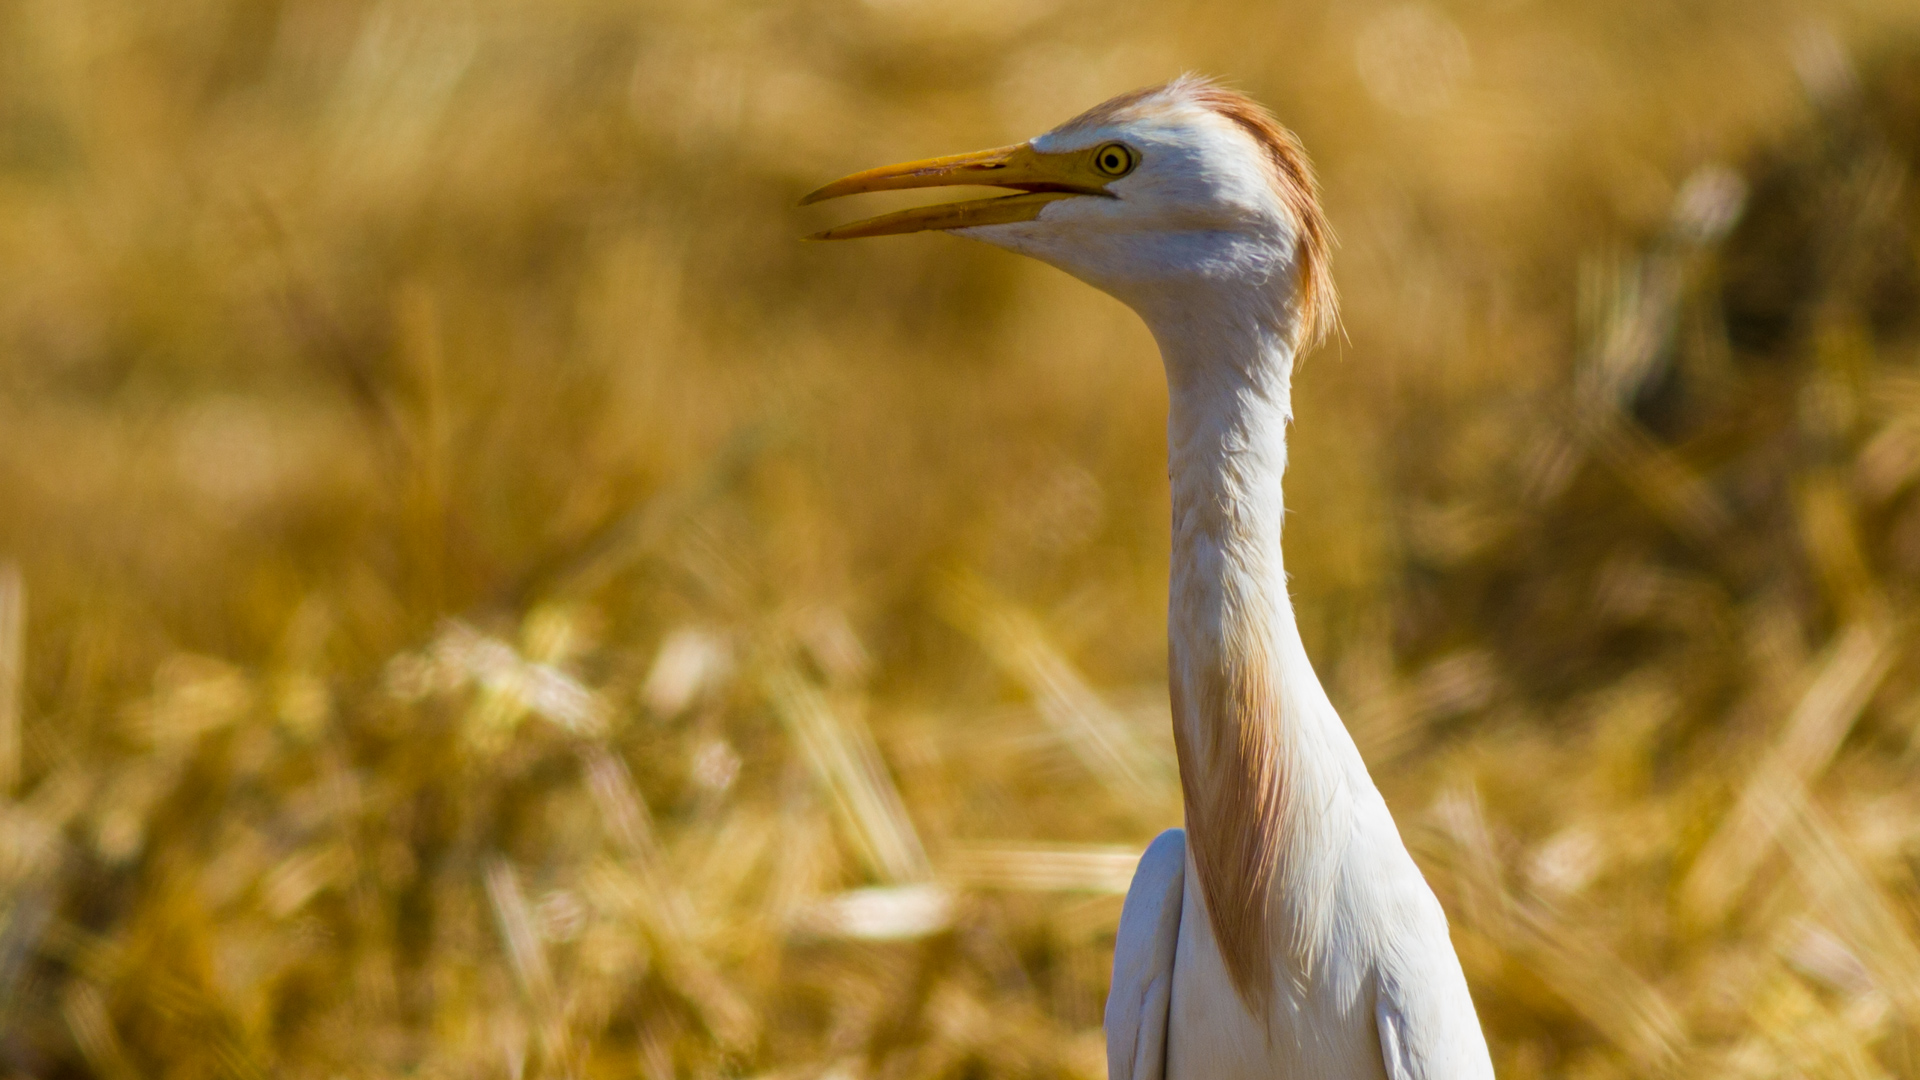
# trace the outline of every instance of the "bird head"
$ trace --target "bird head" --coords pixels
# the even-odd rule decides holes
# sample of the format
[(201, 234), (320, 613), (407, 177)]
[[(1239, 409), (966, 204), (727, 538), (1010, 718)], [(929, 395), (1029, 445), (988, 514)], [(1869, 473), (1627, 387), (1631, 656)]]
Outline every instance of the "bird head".
[(1334, 322), (1334, 295), (1326, 264), (1330, 238), (1311, 168), (1296, 138), (1251, 98), (1191, 76), (1112, 99), (1022, 144), (871, 169), (837, 180), (805, 196), (802, 205), (865, 192), (953, 186), (989, 186), (1014, 190), (1015, 194), (914, 208), (827, 229), (809, 239), (838, 240), (938, 230), (1002, 247), (1045, 261), (1119, 298), (1153, 322), (1201, 294), (1269, 308), (1289, 325), (1295, 340), (1317, 340)]

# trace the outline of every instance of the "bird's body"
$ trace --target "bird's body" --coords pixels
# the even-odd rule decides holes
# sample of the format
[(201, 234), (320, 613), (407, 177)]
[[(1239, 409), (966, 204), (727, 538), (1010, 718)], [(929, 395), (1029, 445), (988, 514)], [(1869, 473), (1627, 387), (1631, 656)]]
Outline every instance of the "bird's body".
[(1043, 259), (1123, 300), (1144, 318), (1160, 347), (1169, 383), (1169, 471), (1173, 509), (1169, 617), (1169, 683), (1187, 826), (1163, 835), (1142, 861), (1123, 917), (1107, 1014), (1110, 1075), (1118, 1080), (1285, 1078), (1304, 1080), (1484, 1080), (1493, 1070), (1441, 908), (1405, 849), (1386, 806), (1310, 665), (1289, 603), (1280, 540), (1295, 353), (1331, 320), (1332, 292), (1325, 272), (1326, 232), (1304, 157), (1290, 136), (1249, 100), (1199, 80), (1184, 79), (1109, 102), (1022, 146), (872, 171), (823, 188), (818, 197), (891, 187), (970, 183), (1015, 187), (1025, 194), (904, 212), (822, 234), (829, 238), (942, 228)]

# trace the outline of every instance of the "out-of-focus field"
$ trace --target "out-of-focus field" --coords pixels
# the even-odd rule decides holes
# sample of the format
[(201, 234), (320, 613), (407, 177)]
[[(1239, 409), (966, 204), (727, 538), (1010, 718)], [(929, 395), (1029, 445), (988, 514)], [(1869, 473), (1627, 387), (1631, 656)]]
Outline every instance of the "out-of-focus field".
[(1111, 94), (1197, 68), (1270, 102), (1316, 155), (1336, 229), (1348, 332), (1300, 373), (1286, 549), (1311, 653), (1448, 911), (1502, 1077), (1920, 1077), (1920, 11), (1909, 0), (1158, 4), (1085, 0), (545, 0), (5, 0), (0, 3), (0, 1075), (43, 1077), (1100, 1077), (1107, 958), (1133, 853), (1180, 816), (1163, 695), (1165, 517), (1161, 372), (1133, 316), (1052, 270), (943, 236), (807, 246), (794, 238), (869, 207), (791, 208), (800, 192), (856, 167), (1022, 139)]

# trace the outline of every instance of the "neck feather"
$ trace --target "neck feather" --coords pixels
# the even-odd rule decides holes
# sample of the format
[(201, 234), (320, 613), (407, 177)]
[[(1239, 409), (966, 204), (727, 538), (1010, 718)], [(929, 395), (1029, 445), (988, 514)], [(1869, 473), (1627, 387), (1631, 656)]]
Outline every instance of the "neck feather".
[(1310, 964), (1319, 886), (1307, 868), (1322, 861), (1325, 797), (1338, 782), (1323, 772), (1330, 755), (1309, 750), (1332, 713), (1304, 652), (1286, 588), (1281, 538), (1287, 424), (1290, 420), (1291, 336), (1278, 320), (1244, 317), (1243, 310), (1196, 307), (1176, 319), (1152, 320), (1168, 371), (1170, 391), (1169, 452), (1173, 518), (1169, 618), (1170, 693), (1190, 846), (1216, 941), (1237, 991), (1257, 1012), (1273, 990), (1275, 947), (1293, 957), (1295, 972)]

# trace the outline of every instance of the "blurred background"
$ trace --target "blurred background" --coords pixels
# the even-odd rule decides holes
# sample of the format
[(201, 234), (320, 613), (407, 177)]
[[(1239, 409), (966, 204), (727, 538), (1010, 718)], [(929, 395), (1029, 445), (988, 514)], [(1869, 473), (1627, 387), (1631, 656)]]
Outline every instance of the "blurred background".
[(1316, 157), (1335, 228), (1347, 334), (1306, 361), (1297, 381), (1287, 554), (1310, 651), (1448, 912), (1502, 1077), (1920, 1077), (1920, 347), (1920, 10), (1909, 0), (1512, 0), (1146, 3), (1135, 0), (184, 0), (0, 0), (0, 1074), (24, 1077), (1104, 1077), (1100, 1018), (1121, 894), (1144, 842), (1180, 818), (1164, 695), (1164, 388), (1150, 337), (1121, 306), (1043, 266), (945, 236), (806, 246), (797, 236), (886, 204), (792, 209), (801, 192), (858, 167), (1022, 140), (1115, 93), (1197, 69), (1271, 104)]

